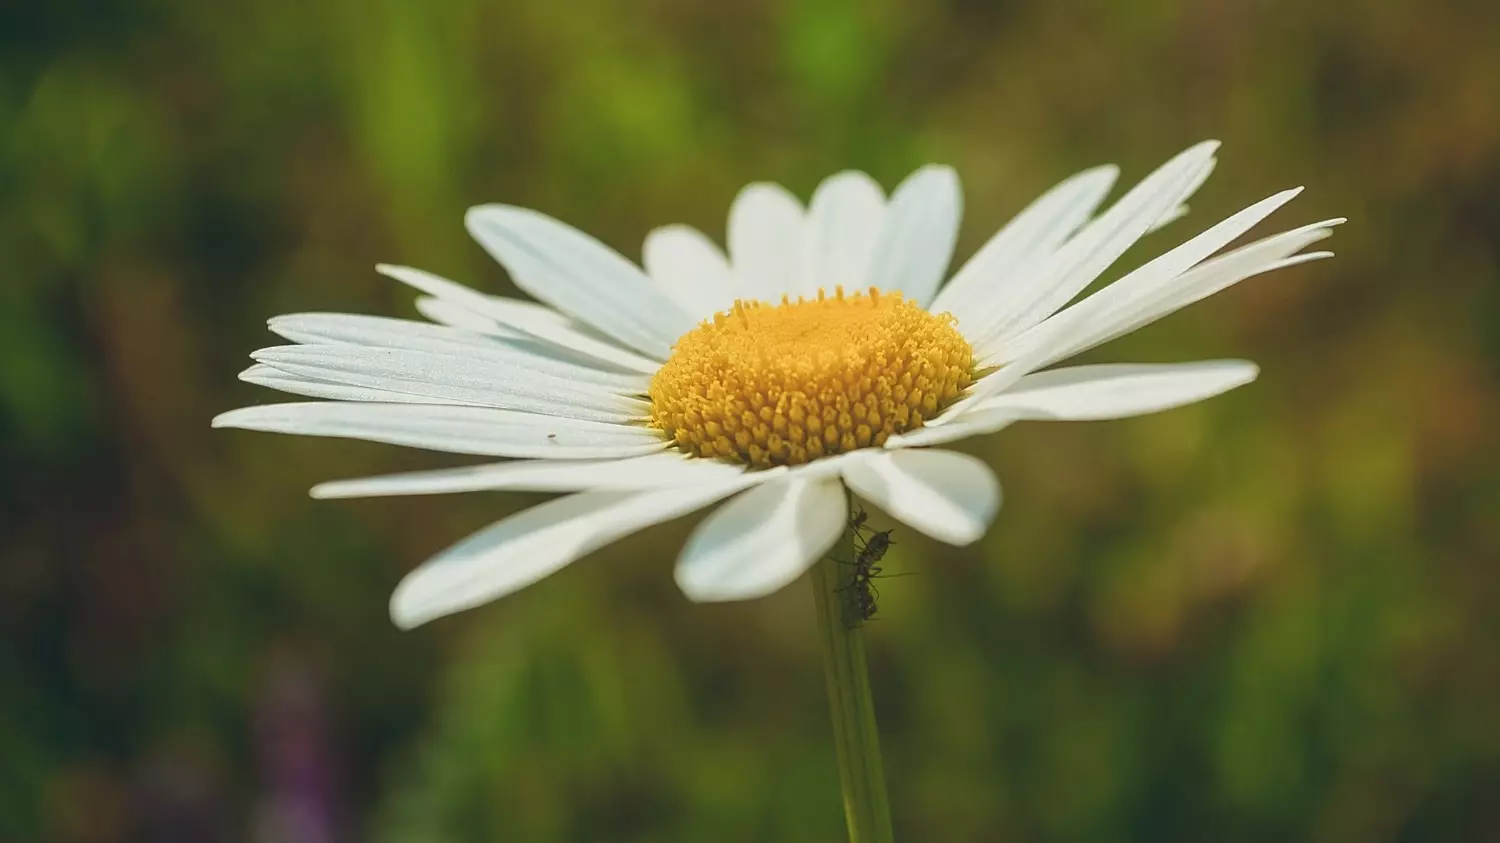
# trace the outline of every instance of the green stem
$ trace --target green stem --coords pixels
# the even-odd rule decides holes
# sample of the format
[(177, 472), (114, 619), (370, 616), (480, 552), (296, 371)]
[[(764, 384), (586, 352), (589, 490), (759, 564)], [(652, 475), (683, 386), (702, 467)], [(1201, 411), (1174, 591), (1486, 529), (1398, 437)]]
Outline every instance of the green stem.
[[(847, 599), (853, 568), (829, 557), (817, 564), (811, 572), (834, 730), (835, 745), (841, 776), (844, 807), (851, 843), (892, 843), (893, 837), (887, 793), (882, 768), (873, 703), (866, 666), (860, 619)], [(840, 545), (846, 562), (854, 558), (853, 534), (850, 530)]]

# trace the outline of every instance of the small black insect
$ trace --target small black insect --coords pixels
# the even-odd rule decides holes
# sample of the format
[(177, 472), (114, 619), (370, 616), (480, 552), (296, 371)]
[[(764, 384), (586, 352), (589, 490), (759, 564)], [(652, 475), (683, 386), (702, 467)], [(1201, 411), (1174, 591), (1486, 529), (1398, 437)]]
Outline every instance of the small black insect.
[(894, 543), (890, 536), (891, 530), (872, 532), (868, 540), (864, 540), (861, 555), (866, 555), (873, 561), (879, 561)]
[(879, 594), (877, 589), (866, 580), (856, 588), (853, 597), (853, 607), (858, 617), (858, 623), (874, 619), (878, 609)]
[(853, 533), (856, 555), (853, 561), (844, 563), (853, 566), (850, 582), (844, 589), (852, 592), (852, 607), (860, 622), (872, 619), (878, 612), (879, 593), (872, 580), (882, 577), (882, 569), (878, 564), (894, 542), (890, 537), (892, 530), (872, 531), (866, 538), (864, 525), (869, 514), (860, 507), (850, 518), (849, 526)]
[(851, 585), (854, 589), (855, 605), (862, 621), (872, 619), (878, 611), (879, 592), (873, 581), (882, 576), (882, 568), (879, 563), (893, 542), (890, 538), (890, 530), (873, 533), (869, 538), (861, 541), (854, 563), (854, 570)]

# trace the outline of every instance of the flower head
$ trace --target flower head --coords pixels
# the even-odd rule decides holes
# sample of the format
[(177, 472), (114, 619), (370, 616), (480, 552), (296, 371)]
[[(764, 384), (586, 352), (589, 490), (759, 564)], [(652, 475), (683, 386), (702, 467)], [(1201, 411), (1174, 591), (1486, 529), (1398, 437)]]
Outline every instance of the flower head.
[(804, 464), (825, 456), (884, 444), (891, 435), (914, 430), (952, 404), (972, 382), (974, 354), (950, 315), (935, 316), (898, 293), (882, 296), (878, 287), (848, 297), (839, 286), (832, 296), (768, 305), (737, 300), (731, 310), (715, 314), (679, 339), (671, 355), (653, 377), (649, 391), (653, 423), (671, 436), (678, 449), (697, 457), (716, 457), (757, 467)]
[(753, 184), (730, 207), (727, 255), (702, 234), (680, 225), (657, 229), (645, 240), (643, 269), (587, 235), (534, 211), (499, 205), (474, 208), (466, 218), (470, 232), (539, 303), (489, 296), (419, 270), (382, 265), (380, 271), (421, 291), (416, 307), (430, 322), (339, 314), (299, 314), (271, 319), (271, 330), (296, 344), (259, 350), (243, 380), (326, 401), (255, 406), (220, 415), (215, 426), (362, 439), (506, 460), (476, 466), (325, 483), (312, 490), (320, 498), (504, 489), (569, 493), (494, 523), (419, 567), (400, 584), (391, 602), (394, 620), (407, 627), (508, 594), (629, 533), (730, 498), (696, 528), (677, 562), (677, 582), (693, 600), (738, 600), (775, 592), (828, 551), (847, 523), (845, 486), (921, 532), (948, 543), (966, 544), (982, 536), (1000, 505), (999, 483), (983, 461), (932, 446), (996, 431), (1016, 421), (1106, 419), (1153, 412), (1208, 398), (1253, 380), (1258, 369), (1246, 361), (1048, 367), (1257, 274), (1328, 255), (1302, 252), (1342, 219), (1304, 226), (1213, 256), (1298, 193), (1286, 190), (1247, 208), (1077, 302), (1073, 301), (1143, 235), (1183, 215), (1184, 203), (1212, 171), (1217, 144), (1204, 142), (1165, 163), (1102, 213), (1098, 211), (1117, 174), (1114, 167), (1094, 168), (1067, 179), (1022, 211), (942, 285), (957, 236), (961, 202), (957, 179), (947, 167), (925, 166), (887, 197), (867, 175), (846, 171), (823, 181), (806, 208), (777, 185)]

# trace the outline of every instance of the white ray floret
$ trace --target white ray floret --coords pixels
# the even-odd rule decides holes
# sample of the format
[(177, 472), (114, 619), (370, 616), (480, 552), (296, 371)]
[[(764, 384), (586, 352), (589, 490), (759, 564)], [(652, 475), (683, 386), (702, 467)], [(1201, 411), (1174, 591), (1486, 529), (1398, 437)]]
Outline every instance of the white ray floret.
[(751, 300), (776, 301), (783, 294), (795, 297), (810, 289), (804, 285), (804, 245), (807, 239), (804, 210), (796, 198), (779, 185), (759, 183), (745, 187), (730, 206), (726, 244), (734, 271), (738, 297)]
[(758, 485), (714, 513), (703, 522), (686, 545), (676, 570), (677, 583), (690, 598), (702, 601), (750, 599), (771, 593), (791, 582), (828, 551), (843, 532), (846, 519), (846, 497), (837, 478), (808, 477), (805, 473), (793, 473)]
[(648, 374), (655, 372), (660, 361), (613, 344), (605, 339), (586, 332), (573, 324), (567, 317), (530, 303), (507, 298), (486, 296), (440, 276), (407, 267), (380, 265), (376, 270), (454, 307), (470, 310), (492, 320), (502, 326), (551, 345), (560, 350), (571, 352), (604, 365), (610, 365), (630, 371)]
[(1164, 215), (1188, 197), (1204, 171), (1212, 166), (1217, 142), (1206, 142), (1187, 150), (1158, 169), (1131, 190), (1102, 215), (1085, 225), (1078, 233), (1041, 261), (1035, 269), (1018, 282), (1011, 303), (986, 302), (983, 308), (991, 314), (991, 323), (975, 332), (980, 341), (1014, 335), (1044, 320), (1089, 285)]
[(633, 456), (664, 449), (668, 444), (658, 432), (650, 428), (478, 407), (350, 402), (320, 402), (261, 405), (228, 412), (214, 419), (214, 426), (314, 436), (360, 439), (454, 453), (519, 458), (580, 459)]
[(919, 170), (898, 186), (894, 192), (870, 262), (867, 285), (887, 291), (898, 291), (925, 306), (932, 300), (948, 266), (957, 237), (962, 210), (962, 198), (957, 176), (951, 168), (930, 165)]
[(540, 371), (523, 365), (520, 359), (487, 359), (483, 356), (383, 348), (302, 345), (261, 349), (251, 355), (256, 361), (294, 375), (462, 403), (577, 418), (623, 422), (645, 419), (650, 404), (639, 398), (618, 394), (615, 389), (588, 380)]
[(1111, 165), (1089, 170), (1067, 179), (1035, 201), (1008, 223), (962, 266), (933, 302), (934, 311), (954, 313), (967, 335), (977, 333), (983, 323), (971, 323), (974, 305), (981, 303), (988, 304), (987, 310), (1004, 311), (1014, 308), (1022, 292), (1020, 287), (1035, 261), (1052, 253), (1087, 221), (1103, 200), (1118, 176), (1118, 168)]
[(568, 460), (532, 459), (322, 483), (312, 489), (314, 498), (340, 498), (453, 493), (498, 490), (545, 492), (569, 492), (593, 489), (638, 490), (720, 483), (732, 480), (745, 472), (744, 466), (708, 460), (693, 459), (676, 452), (662, 452), (621, 459), (584, 459)]
[(932, 446), (995, 431), (1021, 420), (1077, 421), (1115, 419), (1158, 412), (1212, 397), (1255, 380), (1259, 368), (1247, 361), (1228, 360), (1170, 364), (1103, 364), (1061, 368), (1022, 376), (1010, 388), (977, 404), (973, 409), (945, 425), (935, 425), (891, 438), (886, 447), (903, 448)]
[[(810, 201), (806, 230), (806, 249), (803, 279), (816, 279), (816, 283), (831, 288), (843, 286), (851, 290), (869, 286), (872, 260), (887, 216), (885, 196), (878, 184), (866, 174), (859, 172), (843, 172), (828, 178), (818, 186)], [(816, 286), (799, 288), (798, 295), (816, 295)]]
[(729, 496), (749, 485), (743, 477), (731, 482), (638, 492), (620, 491), (584, 491), (524, 510), (479, 532), (423, 564), (399, 584), (391, 602), (393, 620), (402, 627), (410, 627), (450, 613), (475, 606), (523, 587), (552, 573), (590, 551), (643, 528), (681, 516)]
[(696, 319), (706, 318), (717, 312), (729, 309), (738, 297), (731, 268), (722, 251), (701, 232), (684, 225), (673, 225), (656, 229), (649, 234), (643, 247), (643, 266), (657, 284), (690, 315)]
[(960, 546), (970, 544), (982, 536), (1000, 506), (1000, 487), (990, 468), (976, 457), (947, 451), (898, 451), (886, 452), (855, 463), (842, 474), (851, 489), (900, 520), (941, 541)]
[(515, 284), (527, 293), (632, 348), (658, 359), (666, 358), (675, 339), (692, 327), (695, 321), (653, 283), (644, 271), (596, 240), (548, 216), (526, 209), (502, 205), (485, 205), (470, 210), (465, 219), (470, 232), (493, 257), (507, 267)]
[(341, 401), (376, 403), (407, 403), (428, 405), (439, 404), (464, 405), (461, 401), (445, 400), (332, 381), (328, 381), (291, 374), (258, 362), (240, 373), (239, 378), (246, 382), (300, 396)]

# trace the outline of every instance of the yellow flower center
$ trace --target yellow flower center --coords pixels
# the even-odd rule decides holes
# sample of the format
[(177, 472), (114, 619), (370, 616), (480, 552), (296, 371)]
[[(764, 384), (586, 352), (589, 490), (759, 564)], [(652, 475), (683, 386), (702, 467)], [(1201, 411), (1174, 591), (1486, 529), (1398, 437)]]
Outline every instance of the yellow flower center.
[(653, 424), (671, 435), (680, 449), (696, 456), (727, 459), (759, 467), (800, 464), (825, 456), (883, 444), (890, 435), (919, 428), (959, 397), (973, 380), (974, 354), (948, 314), (934, 315), (898, 294), (882, 294), (876, 289), (848, 296), (838, 287), (834, 297), (790, 302), (785, 296), (779, 306), (743, 300), (682, 336), (649, 386)]

